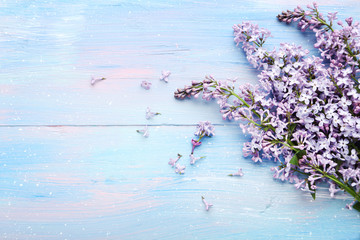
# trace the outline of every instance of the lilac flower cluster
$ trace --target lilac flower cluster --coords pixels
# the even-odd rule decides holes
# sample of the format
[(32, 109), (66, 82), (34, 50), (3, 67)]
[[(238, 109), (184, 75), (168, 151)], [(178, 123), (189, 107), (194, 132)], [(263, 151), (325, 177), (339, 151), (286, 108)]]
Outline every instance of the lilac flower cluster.
[[(347, 18), (345, 19), (346, 25), (341, 20), (337, 21), (337, 25), (340, 26), (340, 29), (334, 29), (334, 21), (337, 20), (337, 12), (327, 14), (328, 23), (325, 19), (323, 15), (319, 13), (317, 4), (315, 2), (312, 6), (307, 6), (307, 10), (302, 9), (301, 7), (297, 7), (294, 11), (283, 12), (277, 16), (279, 20), (288, 23), (299, 20), (298, 25), (303, 31), (308, 28), (314, 31), (316, 36), (316, 42), (314, 47), (319, 49), (321, 53), (321, 57), (330, 61), (330, 67), (336, 69), (339, 76), (333, 76), (339, 78), (343, 84), (354, 81), (358, 85), (358, 80), (355, 75), (360, 71), (360, 29), (359, 22), (354, 22), (352, 17)], [(358, 86), (356, 88), (358, 91)]]
[[(204, 122), (200, 122), (198, 123), (196, 132), (194, 134), (200, 138), (197, 140), (192, 139), (191, 141), (192, 145), (193, 145), (191, 154), (189, 155), (190, 159), (190, 164), (193, 165), (199, 160), (200, 160), (206, 157), (205, 156), (197, 157), (194, 156), (194, 148), (197, 146), (201, 145), (200, 139), (201, 141), (202, 137), (207, 136), (209, 137), (214, 135), (214, 127), (210, 122), (206, 121)], [(186, 166), (181, 165), (177, 163), (183, 155), (179, 154), (178, 153), (178, 157), (175, 159), (170, 158), (170, 161), (167, 163), (170, 165), (174, 168), (175, 166), (175, 172), (180, 174), (184, 174), (185, 172)]]
[(234, 26), (234, 41), (242, 46), (250, 63), (260, 71), (258, 85), (244, 84), (236, 90), (233, 81), (218, 81), (209, 75), (201, 82), (195, 82), (175, 92), (175, 98), (198, 97), (201, 93), (204, 100), (216, 99), (224, 119), (239, 121), (241, 129), (251, 135), (251, 141), (245, 144), (243, 150), (244, 156), (251, 156), (254, 163), (269, 159), (278, 163), (278, 167), (272, 168), (275, 178), (293, 183), (297, 188), (311, 193), (314, 199), (318, 184), (324, 182), (328, 183), (330, 196), (334, 196), (336, 192), (344, 191), (350, 194), (355, 200), (347, 207), (359, 209), (360, 195), (360, 96), (358, 82), (360, 46), (360, 30), (359, 23), (353, 23), (352, 18), (346, 19), (347, 26), (339, 22), (340, 30), (333, 30), (333, 22), (336, 18), (336, 13), (328, 13), (328, 21), (319, 13), (316, 3), (305, 11), (299, 7), (292, 11), (285, 11), (277, 17), (284, 22), (299, 21), (300, 30), (311, 29), (315, 32), (317, 40), (315, 47), (321, 51), (321, 57), (308, 56), (308, 51), (299, 46), (283, 43), (278, 50), (267, 51), (263, 46), (267, 38), (271, 36), (269, 31), (249, 22), (245, 22)]
[[(197, 124), (197, 129), (194, 135), (199, 137), (197, 140), (193, 139), (191, 140), (192, 146), (192, 151), (190, 156), (193, 160), (193, 155), (195, 147), (200, 146), (202, 142), (200, 141), (204, 136), (210, 137), (214, 135), (215, 128), (214, 127), (209, 121), (205, 121), (203, 122), (199, 122), (198, 126)], [(194, 159), (193, 161), (195, 162)]]

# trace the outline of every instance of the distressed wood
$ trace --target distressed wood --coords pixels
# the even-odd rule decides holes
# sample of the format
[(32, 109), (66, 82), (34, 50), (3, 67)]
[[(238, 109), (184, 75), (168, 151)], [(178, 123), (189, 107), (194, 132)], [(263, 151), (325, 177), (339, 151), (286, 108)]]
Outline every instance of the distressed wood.
[[(194, 130), (193, 126), (176, 127), (172, 126), (150, 127), (150, 137), (144, 138), (136, 132), (137, 127), (77, 127), (1, 128), (0, 133), (3, 137), (0, 146), (1, 153), (0, 198), (0, 232), (3, 239), (102, 239), (270, 239), (293, 238), (318, 239), (358, 239), (360, 224), (358, 213), (344, 209), (345, 204), (351, 202), (350, 198), (341, 194), (335, 199), (330, 199), (328, 191), (321, 188), (315, 202), (309, 194), (295, 189), (293, 185), (272, 180), (271, 163), (255, 164), (249, 159), (243, 158), (241, 148), (246, 138), (241, 135), (236, 126), (216, 127), (216, 137), (204, 139), (203, 144), (195, 150), (196, 156), (207, 156), (192, 166), (188, 156), (191, 150), (190, 140)], [(185, 156), (178, 162), (187, 167), (184, 175), (177, 175), (167, 162), (171, 158), (175, 158), (178, 152)], [(244, 177), (228, 177), (229, 173), (236, 172), (239, 167), (243, 169)], [(214, 205), (208, 212), (204, 209), (201, 196)]]
[[(67, 124), (145, 124), (143, 116), (147, 106), (164, 114), (155, 121), (159, 124), (191, 124), (200, 120), (207, 119), (215, 123), (223, 123), (215, 105), (198, 101), (181, 103), (172, 98), (174, 90), (194, 80), (202, 80), (205, 75), (211, 74), (219, 79), (238, 77), (241, 83), (249, 82), (257, 83), (257, 73), (247, 62), (241, 49), (235, 46), (232, 35), (232, 25), (247, 20), (251, 20), (271, 30), (274, 37), (267, 46), (271, 49), (281, 42), (294, 42), (312, 50), (312, 33), (302, 33), (293, 26), (288, 26), (277, 21), (276, 15), (286, 9), (293, 9), (297, 4), (306, 5), (309, 1), (286, 1), (280, 0), (270, 3), (263, 1), (242, 1), (237, 3), (233, 1), (138, 1), (55, 1), (17, 1), (3, 0), (0, 9), (1, 49), (0, 97), (1, 115), (0, 124), (62, 125)], [(346, 1), (319, 1), (322, 11), (339, 11), (339, 17), (357, 16), (360, 2), (348, 0)], [(170, 70), (172, 74), (168, 84), (158, 81), (162, 70)], [(139, 87), (141, 80), (148, 80), (154, 84), (150, 92)], [(105, 76), (107, 80), (90, 87), (90, 80), (92, 76), (96, 78)]]
[[(280, 24), (275, 17), (280, 12), (300, 5), (304, 6), (312, 1), (277, 0), (273, 1), (183, 1), (77, 0), (53, 1), (1, 0), (0, 5), (0, 137), (0, 238), (5, 239), (270, 239), (360, 239), (360, 214), (343, 208), (352, 199), (340, 193), (336, 199), (330, 199), (326, 189), (321, 189), (315, 202), (310, 195), (296, 189), (290, 184), (272, 180), (271, 163), (255, 164), (249, 159), (242, 157), (242, 145), (246, 138), (235, 123), (223, 121), (214, 102), (205, 102), (201, 100), (178, 101), (173, 98), (173, 90), (209, 74), (219, 79), (239, 77), (240, 83), (256, 83), (258, 72), (249, 65), (241, 49), (233, 44), (232, 25), (249, 19), (272, 31), (273, 38), (269, 40), (267, 47), (271, 49), (283, 42), (301, 44), (313, 54), (318, 54), (312, 47), (314, 39), (310, 32), (302, 33), (293, 25)], [(197, 156), (208, 156), (193, 166), (189, 165), (190, 140), (195, 129), (194, 124), (207, 119), (216, 125), (216, 136), (205, 140), (203, 145), (196, 150)], [(335, 1), (320, 0), (319, 5), (323, 13), (337, 11), (342, 19), (352, 15), (358, 21), (360, 2), (355, 0)], [(166, 163), (178, 153), (184, 154), (181, 164), (186, 164), (186, 173), (180, 176)], [(145, 110), (148, 106), (154, 111), (163, 113), (151, 120), (145, 120)], [(172, 71), (169, 84), (159, 80), (162, 69)], [(137, 133), (145, 124), (149, 125), (150, 135), (147, 139)], [(152, 81), (152, 90), (146, 91), (139, 86), (142, 80)], [(242, 178), (226, 176), (237, 171), (241, 166), (245, 174)], [(201, 196), (214, 205), (207, 213), (204, 209)], [(107, 79), (90, 86), (91, 77)]]

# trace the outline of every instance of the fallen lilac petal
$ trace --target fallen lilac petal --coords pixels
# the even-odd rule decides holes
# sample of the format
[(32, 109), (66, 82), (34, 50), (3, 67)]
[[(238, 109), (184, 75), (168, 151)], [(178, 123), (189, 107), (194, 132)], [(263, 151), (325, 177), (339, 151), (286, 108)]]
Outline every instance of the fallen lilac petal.
[(352, 203), (346, 204), (346, 208), (349, 208), (347, 209), (351, 210), (353, 209), (353, 205), (357, 202), (355, 201), (350, 202)]
[(165, 71), (163, 70), (161, 74), (163, 75), (160, 77), (160, 80), (165, 81), (167, 84), (169, 80), (170, 79), (168, 79), (171, 74), (171, 72), (169, 71)]
[(200, 122), (198, 123), (196, 132), (194, 134), (197, 136), (207, 136), (209, 137), (215, 135), (214, 131), (215, 129), (213, 125), (208, 121), (203, 121), (205, 122)]
[(180, 174), (184, 174), (185, 172), (185, 170), (186, 166), (183, 166), (179, 164), (176, 164), (175, 171), (176, 173)]
[(143, 130), (136, 130), (137, 132), (143, 134), (143, 137), (148, 137), (149, 135), (148, 127), (146, 124), (145, 127)]
[(242, 168), (240, 168), (239, 167), (238, 172), (231, 174), (227, 175), (230, 176), (240, 176), (240, 177), (244, 175), (243, 170), (242, 172)]
[(201, 159), (205, 158), (205, 156), (199, 157), (194, 157), (193, 154), (190, 154), (190, 159), (191, 159), (190, 163), (191, 165), (195, 164), (195, 162)]
[(161, 115), (161, 113), (155, 112), (151, 112), (151, 109), (148, 107), (147, 106), (146, 113), (146, 119), (148, 119), (148, 120), (152, 118), (157, 115)]
[(193, 154), (195, 147), (200, 146), (202, 142), (192, 139), (191, 141), (192, 145), (192, 150), (191, 154)]
[(175, 165), (177, 162), (182, 156), (181, 154), (178, 154), (178, 157), (175, 159), (170, 158), (170, 161), (167, 163), (173, 167), (175, 167)]
[(209, 211), (210, 207), (211, 207), (214, 205), (212, 204), (207, 203), (207, 202), (203, 196), (200, 198), (202, 198), (202, 202), (204, 203), (206, 211)]
[(148, 82), (144, 80), (143, 82), (142, 80), (141, 87), (142, 87), (147, 90), (149, 90), (152, 84), (151, 82)]
[(91, 82), (90, 82), (92, 86), (93, 86), (99, 82), (107, 79), (105, 78), (104, 77), (95, 79), (93, 76), (91, 79)]

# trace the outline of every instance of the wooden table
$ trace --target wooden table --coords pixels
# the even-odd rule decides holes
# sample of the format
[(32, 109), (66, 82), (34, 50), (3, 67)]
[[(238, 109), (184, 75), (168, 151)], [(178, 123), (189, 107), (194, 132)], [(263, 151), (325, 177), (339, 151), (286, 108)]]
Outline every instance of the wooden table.
[[(248, 64), (242, 50), (233, 43), (232, 25), (248, 19), (272, 31), (273, 38), (266, 45), (270, 49), (282, 42), (301, 44), (315, 54), (313, 33), (298, 31), (295, 25), (288, 26), (277, 21), (275, 16), (283, 10), (292, 9), (299, 4), (305, 6), (312, 1), (278, 0), (273, 1), (253, 0), (236, 1), (190, 0), (185, 1), (79, 0), (49, 1), (41, 0), (1, 0), (0, 5), (0, 107), (0, 167), (0, 239), (263, 239), (360, 239), (360, 213), (344, 208), (352, 199), (342, 193), (332, 200), (325, 187), (320, 190), (315, 201), (306, 193), (296, 189), (290, 184), (273, 180), (270, 169), (275, 163), (267, 162), (257, 164), (242, 156), (242, 145), (250, 136), (244, 136), (236, 123), (222, 120), (215, 102), (205, 102), (200, 99), (181, 101), (173, 99), (174, 90), (210, 74), (219, 79), (238, 77), (240, 83), (257, 83), (257, 72)], [(203, 145), (195, 150), (198, 155), (207, 157), (193, 166), (189, 164), (190, 142), (198, 121), (211, 121), (216, 127), (216, 137), (204, 139)], [(352, 16), (359, 21), (360, 2), (355, 0), (320, 0), (319, 5), (323, 13), (338, 11), (341, 19)], [(168, 164), (169, 158), (175, 158), (178, 152), (185, 156), (179, 161), (187, 167), (184, 175), (176, 174)], [(150, 120), (145, 119), (146, 106), (162, 114)], [(172, 71), (168, 84), (159, 80), (162, 70)], [(149, 125), (150, 136), (146, 139), (135, 131)], [(241, 167), (245, 174), (242, 178), (226, 176)], [(147, 91), (139, 86), (142, 80), (152, 81), (152, 88)], [(214, 205), (209, 211), (205, 211), (201, 196)], [(90, 86), (91, 77), (107, 79)]]

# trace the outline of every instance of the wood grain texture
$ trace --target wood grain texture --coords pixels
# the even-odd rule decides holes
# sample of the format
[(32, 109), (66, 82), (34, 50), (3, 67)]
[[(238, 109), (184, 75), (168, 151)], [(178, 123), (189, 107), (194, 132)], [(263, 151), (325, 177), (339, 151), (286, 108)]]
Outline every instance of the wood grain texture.
[[(159, 1), (97, 0), (91, 1), (1, 0), (0, 5), (0, 149), (0, 239), (296, 239), (360, 239), (360, 214), (343, 208), (352, 199), (340, 193), (336, 199), (330, 199), (325, 188), (321, 189), (315, 202), (307, 193), (295, 189), (292, 185), (272, 180), (271, 163), (255, 164), (249, 159), (242, 157), (242, 143), (247, 140), (235, 123), (223, 121), (215, 102), (205, 102), (201, 100), (178, 101), (173, 98), (173, 90), (209, 74), (219, 79), (239, 77), (240, 83), (257, 83), (257, 72), (248, 64), (243, 52), (233, 44), (232, 25), (248, 19), (271, 30), (273, 37), (266, 46), (271, 49), (283, 42), (302, 44), (314, 54), (312, 33), (298, 31), (295, 26), (279, 23), (274, 17), (283, 10), (292, 9), (297, 5), (305, 5), (311, 1), (278, 0), (274, 1), (185, 1), (165, 0)], [(216, 124), (216, 136), (205, 140), (195, 153), (207, 157), (193, 166), (189, 165), (190, 141), (197, 122), (207, 120)], [(355, 0), (335, 1), (320, 0), (319, 4), (324, 12), (337, 10), (341, 19), (352, 15), (358, 21), (360, 2)], [(175, 158), (178, 152), (185, 156), (180, 162), (186, 165), (186, 174), (179, 176), (167, 163), (170, 158)], [(163, 114), (151, 120), (145, 120), (145, 109), (149, 106), (153, 110)], [(168, 84), (158, 81), (162, 70), (170, 70), (172, 74)], [(235, 172), (241, 166), (246, 174), (242, 178), (228, 177), (227, 174)], [(137, 133), (145, 124), (149, 125), (150, 135), (147, 139)], [(215, 206), (207, 213), (201, 201), (201, 195)], [(153, 85), (149, 92), (140, 87), (141, 80), (151, 81)], [(108, 78), (94, 86), (90, 85), (91, 76)]]
[[(252, 69), (241, 50), (233, 44), (232, 25), (247, 20), (253, 21), (271, 30), (274, 37), (267, 46), (270, 50), (281, 42), (293, 42), (303, 45), (314, 53), (312, 34), (299, 32), (295, 26), (288, 26), (277, 21), (275, 16), (285, 9), (292, 9), (298, 4), (304, 5), (308, 1), (277, 1), (271, 4), (265, 1), (164, 1), (75, 1), (8, 1), (2, 1), (0, 22), (1, 36), (1, 66), (0, 80), (1, 124), (30, 124), (41, 125), (52, 124), (56, 125), (69, 124), (145, 124), (143, 114), (147, 106), (165, 114), (156, 122), (163, 124), (191, 124), (201, 119), (207, 119), (213, 122), (222, 123), (221, 117), (216, 110), (216, 105), (198, 101), (180, 103), (173, 99), (172, 92), (177, 88), (189, 84), (191, 80), (202, 80), (205, 75), (211, 74), (219, 79), (238, 77), (241, 83), (249, 82), (256, 83), (258, 72)], [(339, 11), (339, 17), (356, 16), (360, 5), (358, 1), (347, 0), (340, 3), (336, 1), (320, 1), (322, 11)], [(162, 70), (171, 70), (170, 84), (158, 81)], [(153, 82), (152, 91), (146, 91), (140, 88), (140, 83), (143, 79)], [(108, 78), (94, 87), (90, 87), (91, 76)]]
[[(310, 195), (296, 189), (290, 184), (274, 181), (269, 170), (271, 163), (255, 164), (249, 159), (241, 157), (241, 148), (245, 138), (239, 134), (237, 127), (223, 127), (217, 126), (215, 137), (206, 139), (195, 152), (198, 156), (207, 156), (194, 166), (190, 165), (188, 154), (192, 148), (189, 141), (194, 129), (190, 127), (151, 127), (149, 138), (144, 138), (136, 132), (137, 127), (88, 127), (26, 128), (22, 129), (0, 128), (1, 135), (7, 137), (1, 141), (2, 163), (2, 173), (0, 177), (0, 198), (2, 203), (0, 207), (0, 231), (3, 237), (25, 239), (194, 239), (285, 239), (291, 237), (298, 239), (358, 239), (360, 225), (359, 214), (343, 208), (350, 198), (340, 194), (336, 199), (329, 199), (326, 189), (320, 189), (317, 200), (313, 201)], [(187, 166), (185, 175), (178, 175), (167, 163), (169, 158), (174, 158), (178, 152), (185, 156), (179, 162)], [(201, 195), (215, 206), (206, 213), (201, 201)], [(230, 177), (226, 175), (237, 171), (240, 166), (246, 174), (242, 177)]]

